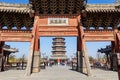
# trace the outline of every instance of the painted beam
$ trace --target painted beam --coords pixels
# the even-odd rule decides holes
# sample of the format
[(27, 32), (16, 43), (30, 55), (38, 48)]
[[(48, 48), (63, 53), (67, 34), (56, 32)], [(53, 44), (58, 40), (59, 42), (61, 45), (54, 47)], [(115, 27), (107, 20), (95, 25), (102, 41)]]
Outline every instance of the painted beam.
[(77, 36), (79, 35), (75, 32), (70, 32), (72, 31), (67, 32), (66, 30), (66, 32), (58, 31), (60, 32), (56, 31), (50, 31), (46, 32), (39, 32), (40, 36)]
[[(49, 27), (40, 28), (39, 26), (39, 31), (38, 35), (41, 36), (76, 36), (76, 37), (78, 36), (78, 32), (76, 27), (69, 27), (71, 28), (61, 27), (62, 28), (58, 27), (54, 27), (48, 28)], [(23, 31), (1, 31), (0, 34), (0, 41), (15, 41), (26, 42), (30, 42), (32, 38), (32, 34), (29, 30), (28, 32), (26, 31), (27, 32)], [(114, 31), (85, 31), (84, 33), (84, 37), (85, 41), (112, 41), (116, 40), (114, 38)], [(119, 35), (120, 33), (120, 32), (118, 33)]]
[(85, 41), (114, 41), (115, 39), (114, 35), (114, 31), (85, 31), (84, 35)]
[(0, 34), (0, 41), (11, 41), (15, 42), (13, 41), (20, 42), (30, 42), (32, 38), (32, 34), (29, 30), (28, 32), (26, 31), (1, 31)]

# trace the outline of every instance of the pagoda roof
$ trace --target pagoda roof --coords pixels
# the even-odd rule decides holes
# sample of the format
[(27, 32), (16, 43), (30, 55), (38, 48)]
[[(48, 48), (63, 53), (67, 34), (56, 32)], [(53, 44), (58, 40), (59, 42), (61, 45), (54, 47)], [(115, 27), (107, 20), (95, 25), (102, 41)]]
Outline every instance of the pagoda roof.
[(58, 58), (62, 60), (66, 60), (70, 58), (64, 57), (51, 57), (50, 60), (58, 60)]
[(66, 50), (52, 50), (52, 52), (66, 52)]
[[(57, 39), (59, 39), (63, 40), (64, 42), (65, 38), (61, 37), (56, 37), (52, 39), (55, 41), (57, 41)], [(58, 40), (58, 41), (59, 41), (60, 40)]]
[(62, 47), (66, 48), (66, 46), (52, 46), (52, 48), (58, 47)]
[(58, 54), (56, 55), (51, 55), (50, 59), (59, 59), (57, 58), (62, 59), (70, 59), (65, 55), (63, 55), (59, 54), (61, 55)]

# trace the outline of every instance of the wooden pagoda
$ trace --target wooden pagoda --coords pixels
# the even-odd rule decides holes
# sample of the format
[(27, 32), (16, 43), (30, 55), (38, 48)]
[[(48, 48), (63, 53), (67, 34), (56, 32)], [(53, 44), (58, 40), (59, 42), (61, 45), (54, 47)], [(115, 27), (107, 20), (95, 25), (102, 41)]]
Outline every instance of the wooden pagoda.
[(61, 37), (56, 37), (54, 38), (53, 39), (53, 44), (52, 49), (53, 47), (52, 54), (50, 60), (51, 61), (52, 61), (56, 64), (60, 64), (61, 63), (65, 64), (66, 61), (67, 63), (68, 59), (68, 58), (65, 53), (66, 53), (65, 47), (66, 49), (65, 42), (65, 38)]
[[(40, 72), (39, 63), (40, 48), (38, 44), (39, 42), (39, 37), (46, 36), (73, 36), (77, 37), (77, 64), (77, 70), (81, 72), (87, 73), (89, 77), (91, 74), (91, 72), (89, 64), (88, 56), (86, 52), (85, 42), (90, 41), (111, 41), (113, 47), (112, 48), (112, 52), (113, 54), (120, 53), (120, 32), (118, 28), (118, 26), (120, 22), (120, 6), (118, 3), (110, 4), (87, 4), (87, 0), (29, 0), (29, 4), (16, 4), (0, 3), (0, 39), (1, 47), (2, 47), (5, 41), (18, 41), (29, 42), (31, 43), (30, 47), (30, 51), (27, 68), (26, 70), (26, 74), (29, 75), (34, 72)], [(118, 70), (119, 74), (120, 72), (120, 67)], [(2, 50), (1, 48), (1, 52), (3, 53)]]

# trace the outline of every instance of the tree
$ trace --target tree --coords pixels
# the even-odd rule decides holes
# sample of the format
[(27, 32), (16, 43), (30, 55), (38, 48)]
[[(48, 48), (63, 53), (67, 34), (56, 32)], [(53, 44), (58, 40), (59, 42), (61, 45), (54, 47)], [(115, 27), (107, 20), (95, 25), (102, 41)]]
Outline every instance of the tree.
[(89, 56), (89, 60), (90, 62), (94, 62), (94, 58), (91, 56)]
[(15, 62), (16, 58), (16, 56), (12, 54), (9, 56), (9, 62)]

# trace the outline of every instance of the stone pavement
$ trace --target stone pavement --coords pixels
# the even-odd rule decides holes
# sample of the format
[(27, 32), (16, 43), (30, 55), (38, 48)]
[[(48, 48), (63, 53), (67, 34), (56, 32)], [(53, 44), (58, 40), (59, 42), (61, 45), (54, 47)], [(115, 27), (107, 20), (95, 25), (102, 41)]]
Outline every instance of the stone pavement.
[(4, 72), (0, 72), (0, 80), (118, 80), (118, 76), (117, 72), (112, 71), (108, 71), (97, 69), (92, 69), (93, 76), (92, 77), (88, 77), (85, 75), (75, 71), (71, 70), (71, 68), (66, 66), (54, 66), (50, 67), (45, 68), (47, 69), (42, 69), (41, 72), (32, 74), (31, 76), (25, 76), (25, 70), (9, 70)]

